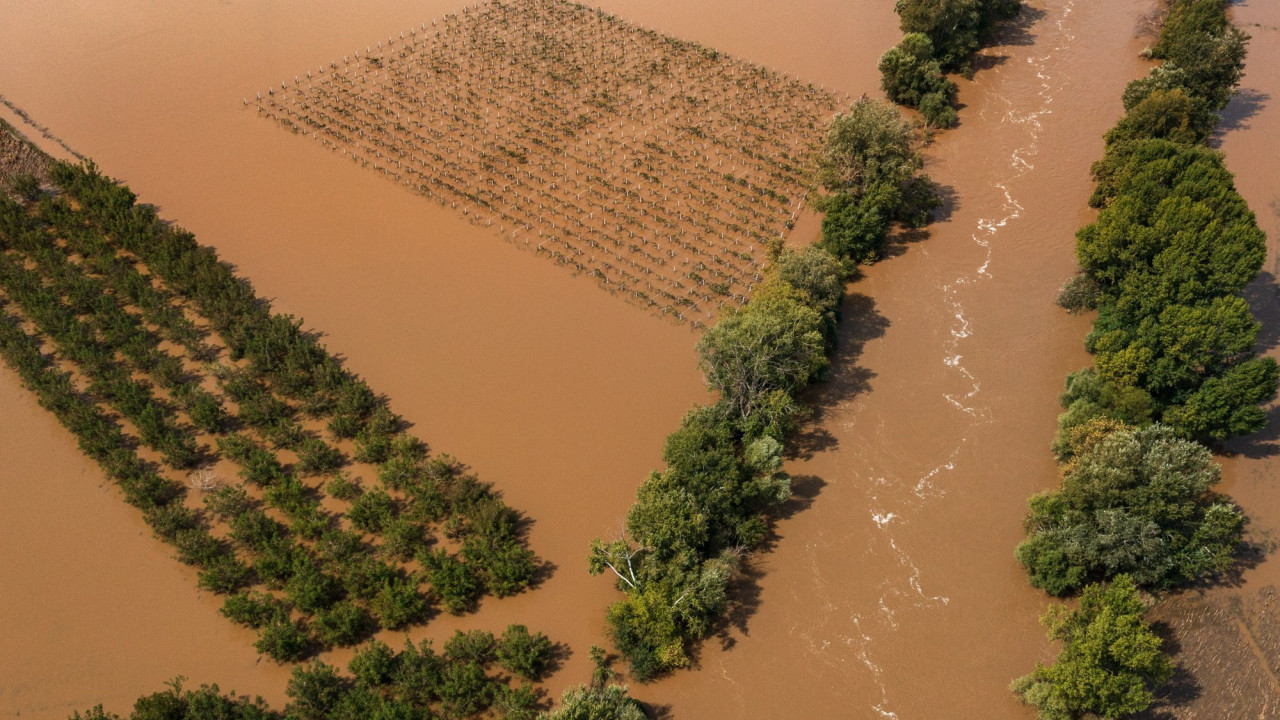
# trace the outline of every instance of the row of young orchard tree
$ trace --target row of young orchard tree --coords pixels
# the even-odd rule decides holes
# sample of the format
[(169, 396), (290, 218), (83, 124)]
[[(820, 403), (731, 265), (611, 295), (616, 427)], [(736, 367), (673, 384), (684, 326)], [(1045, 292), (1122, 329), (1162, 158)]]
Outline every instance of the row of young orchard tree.
[(1051, 638), (1063, 642), (1057, 661), (1015, 681), (1013, 690), (1045, 720), (1091, 717), (1120, 718), (1146, 710), (1174, 667), (1145, 621), (1139, 589), (1157, 592), (1212, 578), (1231, 568), (1242, 541), (1244, 519), (1239, 507), (1213, 490), (1220, 476), (1207, 444), (1261, 430), (1266, 420), (1260, 405), (1275, 398), (1278, 373), (1275, 361), (1256, 352), (1259, 327), (1240, 292), (1257, 277), (1265, 255), (1265, 239), (1218, 152), (1205, 146), (1242, 75), (1247, 36), (1228, 21), (1226, 0), (1169, 0), (1161, 32), (1149, 55), (1163, 62), (1125, 89), (1125, 116), (1105, 135), (1106, 155), (1094, 165), (1096, 221), (1078, 231), (1076, 248), (1081, 272), (1065, 285), (1058, 302), (1071, 312), (1098, 311), (1086, 344), (1095, 364), (1068, 377), (1053, 449), (1061, 465), (1062, 487), (1030, 498), (1026, 539), (1016, 550), (1034, 585), (1057, 597), (1081, 592), (1079, 610), (1055, 607), (1043, 619)]
[[(281, 662), (294, 662), (322, 649), (357, 644), (381, 628), (396, 629), (428, 620), (436, 603), (455, 615), (472, 610), (483, 595), (505, 596), (520, 592), (533, 582), (539, 566), (524, 540), (521, 517), (485, 485), (449, 456), (429, 456), (426, 447), (361, 379), (347, 370), (291, 317), (278, 315), (206, 247), (135, 202), (134, 194), (92, 166), (49, 161), (50, 188), (27, 176), (12, 177), (0, 199), (0, 355), (78, 439), (80, 446), (122, 490), (127, 501), (140, 508), (156, 536), (174, 547), (179, 560), (198, 569), (199, 587), (226, 596), (223, 615), (258, 631), (257, 650)], [(214, 471), (223, 459), (236, 466), (239, 482), (223, 482)]]
[(825, 222), (821, 243), (797, 251), (774, 246), (765, 279), (746, 306), (725, 313), (699, 342), (700, 366), (718, 402), (692, 409), (667, 439), (663, 453), (664, 469), (652, 472), (641, 485), (620, 537), (595, 540), (588, 555), (590, 572), (611, 576), (626, 597), (612, 605), (606, 613), (610, 635), (629, 665), (631, 677), (643, 681), (690, 664), (691, 647), (719, 626), (735, 601), (729, 586), (747, 554), (759, 549), (769, 536), (771, 515), (790, 495), (790, 479), (781, 469), (785, 443), (807, 414), (801, 396), (807, 385), (823, 377), (835, 342), (844, 288), (858, 264), (868, 259), (868, 249), (880, 247), (893, 222), (923, 225), (939, 202), (937, 188), (922, 174), (918, 132), (892, 105), (864, 98), (832, 122), (819, 162), (820, 203), (839, 208), (858, 225)]
[[(532, 634), (522, 625), (511, 625), (500, 638), (484, 631), (455, 632), (438, 653), (428, 639), (416, 644), (408, 640), (399, 652), (376, 640), (358, 649), (347, 666), (348, 674), (341, 674), (334, 666), (318, 661), (295, 667), (285, 690), (289, 700), (282, 712), (274, 710), (261, 700), (223, 693), (216, 684), (192, 690), (182, 688), (183, 678), (170, 681), (168, 689), (138, 698), (127, 720), (367, 720), (374, 718), (425, 720), (432, 718), (468, 718), (493, 712), (507, 720), (531, 720), (541, 715), (547, 701), (531, 682), (540, 678), (555, 660), (555, 647), (542, 633)], [(70, 720), (121, 720), (121, 716), (98, 706), (72, 715)]]
[[(180, 561), (198, 567), (200, 587), (226, 595), (222, 615), (259, 631), (257, 650), (281, 662), (298, 661), (320, 649), (360, 644), (381, 628), (398, 628), (427, 619), (434, 601), (455, 614), (470, 611), (485, 592), (505, 596), (526, 589), (538, 569), (514, 511), (449, 456), (429, 457), (425, 446), (362, 380), (344, 369), (291, 318), (274, 314), (216, 255), (179, 229), (165, 225), (124, 187), (100, 174), (91, 163), (75, 166), (46, 159), (51, 188), (24, 174), (0, 184), (0, 356), (139, 509), (158, 537), (175, 547)], [(594, 647), (592, 682), (567, 690), (555, 709), (536, 683), (555, 668), (567, 649), (515, 623), (499, 637), (483, 630), (457, 631), (438, 653), (428, 639), (396, 652), (377, 639), (359, 646), (345, 673), (319, 660), (294, 667), (283, 711), (210, 685), (191, 691), (177, 677), (166, 690), (137, 698), (129, 720), (286, 720), (498, 717), (518, 720), (644, 719), (642, 708), (614, 678), (609, 655)], [(237, 465), (240, 484), (223, 484), (206, 471), (219, 457)], [(117, 720), (122, 717), (99, 706), (71, 715), (76, 720)], [(353, 462), (373, 466), (374, 487), (354, 476)], [(196, 468), (186, 485), (169, 474)], [(190, 490), (200, 491), (203, 508), (188, 505)], [(428, 536), (436, 525), (443, 539)]]

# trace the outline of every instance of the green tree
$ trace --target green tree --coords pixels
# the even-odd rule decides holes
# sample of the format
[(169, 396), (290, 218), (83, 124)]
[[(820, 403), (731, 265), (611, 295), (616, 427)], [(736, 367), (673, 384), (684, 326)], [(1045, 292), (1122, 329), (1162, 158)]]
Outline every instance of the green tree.
[(496, 648), (496, 659), (503, 668), (525, 679), (533, 681), (539, 680), (551, 660), (554, 646), (544, 633), (530, 633), (526, 626), (512, 623), (503, 634)]
[(281, 664), (299, 661), (309, 652), (310, 641), (304, 626), (296, 621), (280, 620), (261, 627), (255, 648), (258, 652), (266, 655)]
[(1219, 119), (1205, 99), (1189, 95), (1182, 87), (1153, 90), (1130, 108), (1126, 115), (1103, 137), (1108, 145), (1150, 139), (1161, 139), (1184, 144), (1201, 144), (1209, 137)]
[(953, 106), (956, 86), (944, 76), (939, 62), (935, 59), (933, 45), (928, 36), (922, 33), (908, 33), (899, 44), (884, 53), (879, 62), (882, 88), (890, 99), (900, 104), (920, 109), (927, 123), (935, 127), (950, 127), (955, 125), (958, 119)]
[(1035, 707), (1041, 720), (1075, 720), (1094, 716), (1114, 720), (1149, 708), (1153, 698), (1152, 690), (1166, 682), (1173, 674), (1173, 664), (1161, 650), (1162, 642), (1141, 618), (1145, 608), (1131, 580), (1120, 574), (1109, 586), (1091, 585), (1084, 590), (1078, 611), (1054, 605), (1042, 619), (1051, 639), (1062, 641), (1063, 647), (1055, 663), (1048, 666), (1038, 665), (1032, 673), (1013, 682), (1011, 688), (1024, 703)]
[(345, 691), (345, 685), (333, 666), (314, 660), (307, 665), (294, 668), (286, 688), (286, 694), (291, 700), (286, 709), (286, 717), (290, 720), (329, 720), (331, 712), (341, 700)]
[(742, 309), (730, 312), (705, 333), (698, 346), (701, 358), (701, 366), (710, 387), (720, 393), (725, 402), (744, 418), (754, 413), (768, 393), (778, 389), (794, 393), (805, 386), (813, 376), (827, 364), (820, 314), (805, 304), (803, 296), (793, 288), (781, 282), (773, 282), (761, 287), (750, 303)]
[(1073, 433), (1079, 428), (1098, 419), (1103, 418), (1138, 427), (1150, 424), (1152, 417), (1152, 406), (1150, 394), (1140, 388), (1118, 384), (1102, 377), (1093, 368), (1086, 368), (1068, 376), (1065, 390), (1059, 399), (1065, 412), (1058, 417), (1058, 429), (1053, 442), (1053, 451), (1060, 461), (1068, 460), (1073, 453), (1072, 446)]
[(599, 688), (583, 685), (566, 691), (563, 695), (559, 706), (555, 711), (541, 715), (541, 720), (645, 720), (646, 716), (641, 707), (635, 700), (629, 697), (626, 686), (611, 685)]
[(923, 34), (930, 39), (932, 48), (936, 48), (937, 60), (945, 71), (954, 72), (968, 69), (971, 56), (979, 47), (983, 16), (981, 0), (898, 0), (895, 5), (903, 32)]
[[(1150, 87), (1154, 89), (1175, 84), (1186, 89), (1190, 95), (1205, 99), (1213, 110), (1221, 110), (1226, 106), (1234, 89), (1242, 77), (1249, 36), (1231, 25), (1227, 17), (1225, 0), (1173, 0), (1156, 44), (1151, 51), (1152, 57), (1164, 60), (1165, 64), (1152, 72)], [(1126, 91), (1126, 106), (1143, 93)]]
[(1242, 535), (1243, 517), (1234, 506), (1210, 493), (1219, 478), (1219, 470), (1206, 447), (1180, 438), (1172, 429), (1157, 424), (1141, 429), (1125, 428), (1106, 435), (1076, 455), (1065, 471), (1061, 490), (1034, 495), (1026, 522), (1029, 538), (1018, 546), (1017, 557), (1029, 572), (1032, 584), (1056, 595), (1068, 594), (1089, 582), (1125, 574), (1144, 586), (1160, 589), (1178, 586), (1229, 568)]
[(929, 37), (935, 50), (936, 58), (945, 72), (970, 72), (972, 68), (972, 57), (975, 51), (994, 34), (997, 23), (1016, 16), (1021, 8), (1020, 0), (898, 0), (894, 7), (899, 15), (903, 33), (921, 33)]
[(313, 631), (320, 642), (329, 647), (341, 647), (353, 645), (373, 630), (376, 625), (371, 617), (363, 608), (348, 600), (343, 600), (317, 612), (313, 624)]
[(836, 117), (830, 125), (825, 143), (818, 157), (817, 182), (830, 193), (845, 193), (856, 199), (876, 184), (883, 183), (897, 187), (905, 185), (923, 166), (923, 160), (918, 151), (916, 134), (912, 127), (891, 104), (863, 97), (854, 102), (849, 111)]
[(459, 615), (473, 608), (481, 592), (481, 586), (472, 569), (464, 562), (444, 549), (428, 552), (419, 557), (433, 591), (451, 614)]
[(496, 694), (495, 687), (479, 664), (472, 662), (449, 663), (445, 666), (439, 691), (442, 708), (447, 716), (453, 718), (462, 718), (475, 715), (485, 710), (494, 702)]
[(356, 651), (348, 667), (359, 685), (370, 688), (377, 688), (390, 684), (400, 669), (399, 656), (386, 644), (378, 640), (374, 640)]
[(445, 644), (444, 649), (445, 653), (451, 661), (464, 662), (472, 662), (482, 667), (486, 667), (496, 658), (497, 642), (492, 632), (477, 629), (468, 631), (456, 630), (454, 634)]
[(815, 208), (825, 213), (822, 246), (837, 258), (852, 264), (875, 261), (890, 223), (897, 221), (916, 227), (923, 226), (934, 209), (942, 204), (935, 185), (918, 171), (923, 167), (915, 131), (893, 105), (863, 97), (855, 102), (849, 111), (833, 120), (818, 160), (816, 179), (825, 192), (811, 197)]
[(773, 277), (797, 290), (807, 305), (820, 313), (834, 315), (838, 310), (843, 297), (848, 276), (838, 258), (829, 252), (817, 246), (811, 245), (801, 250), (784, 250), (768, 269)]
[(228, 619), (255, 629), (261, 628), (270, 624), (287, 621), (290, 615), (290, 606), (284, 601), (262, 592), (241, 592), (230, 596), (225, 600), (220, 612)]
[(379, 489), (375, 489), (359, 495), (345, 515), (353, 526), (367, 533), (378, 533), (393, 520), (397, 512), (396, 501), (385, 492)]

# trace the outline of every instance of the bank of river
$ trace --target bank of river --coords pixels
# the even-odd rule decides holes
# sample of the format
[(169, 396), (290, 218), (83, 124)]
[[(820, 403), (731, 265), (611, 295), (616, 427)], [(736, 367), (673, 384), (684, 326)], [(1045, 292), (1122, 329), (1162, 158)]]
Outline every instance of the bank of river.
[[(815, 396), (823, 414), (808, 457), (791, 463), (800, 495), (773, 552), (758, 559), (762, 580), (742, 625), (704, 647), (699, 668), (636, 691), (682, 718), (849, 717), (1027, 718), (1005, 689), (1008, 681), (1051, 653), (1035, 620), (1044, 604), (1012, 559), (1027, 495), (1054, 484), (1055, 470), (1048, 448), (1062, 378), (1088, 361), (1080, 345), (1089, 321), (1065, 316), (1051, 302), (1073, 267), (1073, 231), (1087, 221), (1088, 167), (1101, 153), (1101, 134), (1119, 115), (1122, 86), (1144, 71), (1134, 30), (1149, 1), (1034, 0), (1024, 23), (962, 89), (962, 125), (933, 147), (930, 171), (950, 191), (949, 215), (925, 241), (909, 243), (853, 286), (835, 379)], [(684, 408), (704, 397), (689, 329), (660, 322), (533, 255), (516, 250), (447, 212), (242, 111), (240, 96), (310, 62), (318, 64), (453, 8), (447, 0), (367, 4), (330, 0), (300, 6), (233, 3), (192, 8), (134, 0), (106, 11), (91, 3), (17, 3), (0, 34), (15, 61), (0, 69), (0, 90), (235, 263), (280, 309), (305, 316), (436, 449), (460, 456), (534, 519), (531, 545), (558, 569), (537, 592), (486, 605), (475, 618), (436, 621), (428, 633), (522, 621), (575, 648), (551, 690), (587, 677), (586, 647), (601, 640), (604, 607), (615, 595), (607, 582), (582, 571), (587, 540), (613, 530)], [(112, 492), (7, 372), (0, 373), (0, 414), (6, 421), (0, 478), (0, 571), (10, 589), (0, 594), (5, 616), (35, 619), (0, 656), (0, 713), (56, 718), (98, 699), (119, 709), (175, 672), (281, 701), (283, 671), (255, 662), (248, 632), (232, 627)], [(606, 1), (604, 7), (648, 25), (855, 95), (877, 92), (876, 58), (899, 36), (890, 2), (811, 0), (746, 9), (728, 0)], [(8, 517), (56, 503), (60, 512), (42, 526)], [(95, 611), (78, 613), (74, 592), (95, 577), (112, 592), (79, 597)]]

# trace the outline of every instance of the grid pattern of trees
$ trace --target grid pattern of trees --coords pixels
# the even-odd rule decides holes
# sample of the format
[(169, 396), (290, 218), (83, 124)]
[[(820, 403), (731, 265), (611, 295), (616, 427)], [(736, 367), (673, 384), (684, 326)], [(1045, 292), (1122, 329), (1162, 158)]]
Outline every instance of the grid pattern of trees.
[(303, 73), (257, 94), (258, 113), (459, 212), (513, 242), (596, 279), (601, 286), (677, 319), (706, 324), (722, 306), (744, 304), (761, 277), (767, 249), (791, 228), (811, 183), (811, 161), (825, 126), (846, 100), (831, 92), (692, 43), (672, 38), (582, 5), (556, 0), (518, 0), (479, 3)]

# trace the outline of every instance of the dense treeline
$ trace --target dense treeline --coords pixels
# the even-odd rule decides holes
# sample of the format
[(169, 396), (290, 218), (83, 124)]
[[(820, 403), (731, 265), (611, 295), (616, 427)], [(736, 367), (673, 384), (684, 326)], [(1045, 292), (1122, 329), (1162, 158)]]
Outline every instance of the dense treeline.
[[(209, 249), (199, 246), (190, 234), (162, 222), (127, 189), (86, 165), (50, 162), (51, 193), (29, 176), (14, 178), (0, 204), (0, 353), (79, 440), (81, 447), (144, 513), (156, 536), (174, 546), (179, 560), (199, 569), (199, 586), (228, 596), (222, 614), (258, 631), (257, 649), (281, 662), (296, 661), (322, 648), (356, 644), (380, 628), (395, 628), (426, 620), (436, 602), (454, 614), (471, 610), (484, 593), (503, 596), (519, 592), (531, 583), (538, 567), (524, 542), (519, 515), (449, 456), (429, 457), (425, 446), (361, 379), (347, 371), (291, 317), (277, 315)], [(224, 484), (209, 471), (223, 457), (239, 466), (239, 483)], [(184, 484), (166, 476), (174, 470), (194, 471), (188, 484), (202, 493), (203, 507), (188, 501)], [(354, 476), (352, 462), (372, 466), (372, 479)], [(346, 509), (334, 514), (321, 505), (326, 493)], [(144, 458), (140, 449), (152, 450), (170, 471)]]
[(1079, 611), (1054, 608), (1045, 619), (1051, 638), (1064, 642), (1058, 660), (1015, 682), (1012, 689), (1046, 720), (1067, 720), (1089, 716), (1117, 718), (1147, 709), (1156, 687), (1170, 678), (1173, 667), (1141, 617), (1144, 607), (1135, 589), (1166, 590), (1218, 575), (1233, 565), (1246, 522), (1237, 506), (1213, 492), (1220, 472), (1205, 444), (1257, 431), (1266, 423), (1260, 405), (1275, 397), (1279, 372), (1275, 361), (1255, 351), (1259, 328), (1240, 292), (1258, 275), (1265, 255), (1265, 239), (1218, 153), (1204, 146), (1241, 77), (1247, 36), (1229, 24), (1225, 0), (1172, 0), (1152, 56), (1165, 62), (1125, 88), (1125, 116), (1105, 135), (1106, 155), (1093, 168), (1098, 219), (1077, 233), (1077, 252), (1082, 272), (1064, 287), (1058, 302), (1070, 311), (1098, 311), (1086, 344), (1095, 364), (1068, 377), (1053, 449), (1062, 465), (1062, 487), (1031, 498), (1026, 527), (1029, 536), (1016, 550), (1034, 585), (1056, 596), (1084, 590)]
[(631, 675), (640, 681), (689, 664), (689, 646), (713, 630), (733, 601), (728, 587), (745, 554), (759, 548), (769, 535), (769, 512), (790, 496), (790, 480), (780, 469), (784, 444), (806, 414), (799, 394), (826, 369), (846, 280), (853, 268), (880, 244), (893, 221), (923, 224), (938, 198), (932, 184), (918, 172), (922, 164), (912, 131), (892, 106), (864, 98), (833, 123), (820, 165), (827, 206), (854, 207), (858, 238), (826, 232), (822, 244), (800, 250), (779, 250), (752, 299), (742, 308), (729, 311), (703, 335), (698, 347), (707, 384), (720, 396), (717, 404), (691, 409), (664, 448), (665, 469), (649, 474), (627, 516), (625, 536), (592, 543), (590, 572), (611, 574), (627, 597), (611, 606), (607, 616), (611, 637), (630, 665)]
[(998, 23), (1015, 17), (1021, 10), (1021, 0), (898, 0), (895, 5), (904, 35), (902, 42), (882, 55), (879, 66), (882, 76), (882, 88), (890, 99), (900, 104), (917, 109), (931, 127), (953, 127), (958, 121), (955, 105), (956, 85), (945, 76), (950, 72), (972, 76), (974, 55), (981, 46), (993, 39)]
[[(1036, 585), (1058, 595), (1076, 590), (1086, 583), (1125, 571), (1146, 588), (1168, 588), (1229, 567), (1244, 524), (1236, 508), (1210, 494), (1218, 473), (1206, 451), (1187, 441), (1209, 442), (1258, 431), (1266, 421), (1259, 405), (1275, 396), (1278, 372), (1275, 361), (1255, 351), (1259, 326), (1239, 292), (1258, 275), (1265, 253), (1265, 239), (1218, 153), (1203, 146), (1205, 122), (1158, 109), (1167, 103), (1211, 113), (1223, 106), (1242, 73), (1243, 35), (1227, 23), (1222, 0), (1175, 0), (1153, 54), (1186, 63), (1166, 72), (1170, 59), (1125, 90), (1129, 112), (1107, 135), (1106, 156), (1093, 167), (1098, 186), (1091, 201), (1101, 208), (1097, 220), (1078, 232), (1077, 254), (1082, 272), (1065, 287), (1060, 303), (1074, 311), (1097, 309), (1097, 319), (1085, 345), (1095, 356), (1094, 366), (1069, 376), (1053, 450), (1066, 465), (1063, 490), (1034, 498), (1028, 524), (1031, 535), (1017, 553)], [(1181, 84), (1154, 91), (1139, 102), (1129, 101), (1150, 87), (1152, 78), (1181, 78)], [(1196, 63), (1227, 62), (1228, 67), (1211, 70)], [(1201, 53), (1206, 43), (1225, 50)], [(1106, 470), (1094, 479), (1092, 467)]]

